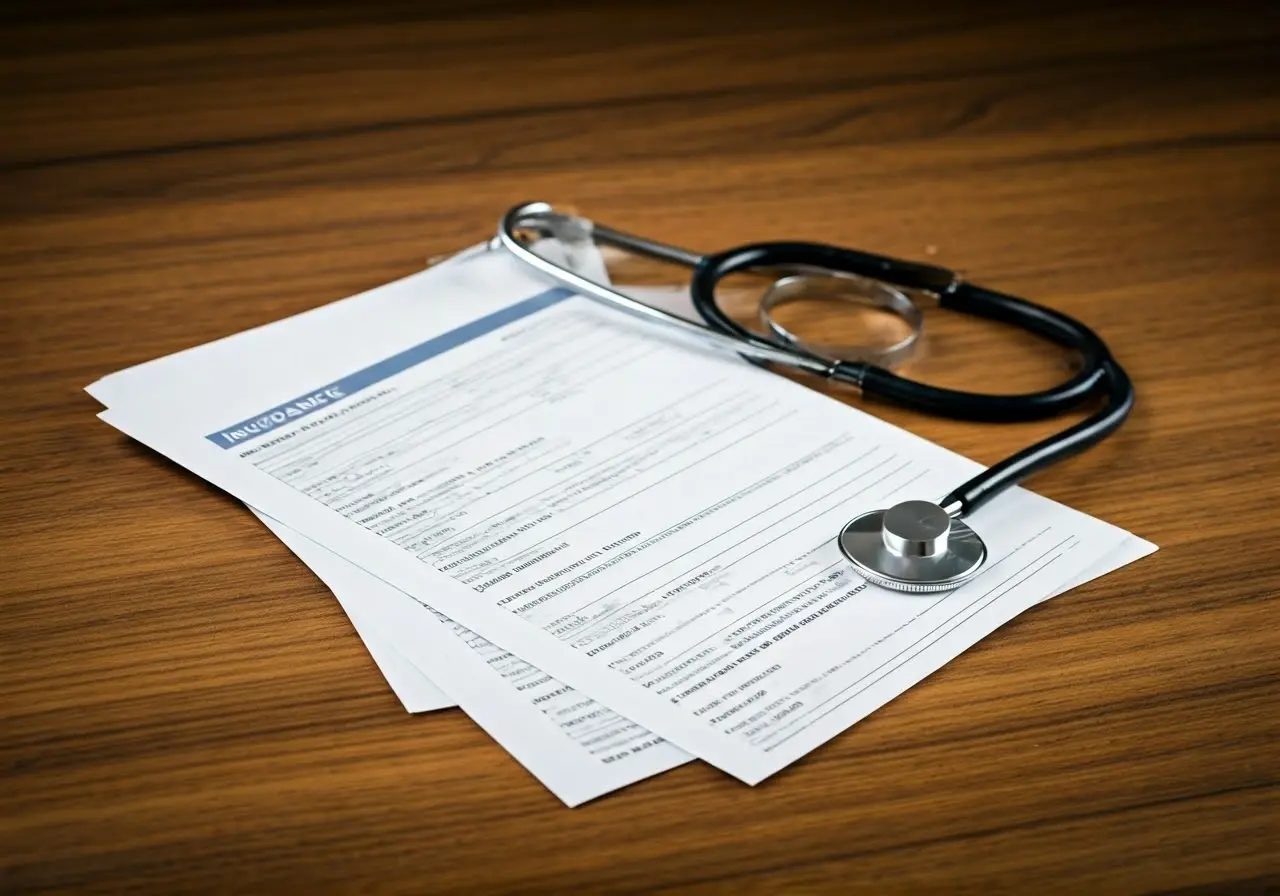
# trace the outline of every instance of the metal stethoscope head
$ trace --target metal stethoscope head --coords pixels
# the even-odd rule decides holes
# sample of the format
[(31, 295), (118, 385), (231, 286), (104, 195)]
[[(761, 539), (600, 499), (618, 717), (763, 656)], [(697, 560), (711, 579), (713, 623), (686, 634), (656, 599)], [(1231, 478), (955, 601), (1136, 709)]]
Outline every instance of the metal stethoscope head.
[(896, 590), (921, 593), (949, 590), (958, 587), (975, 575), (987, 557), (986, 547), (979, 535), (964, 521), (953, 517), (941, 506), (928, 501), (908, 499), (889, 508), (860, 514), (844, 526), (838, 538), (840, 550), (859, 574), (873, 583)]
[[(859, 388), (863, 394), (928, 413), (959, 419), (1005, 422), (1048, 418), (1102, 395), (1106, 406), (1081, 422), (1028, 447), (976, 475), (937, 502), (908, 500), (889, 508), (859, 514), (842, 528), (836, 540), (842, 553), (864, 579), (890, 589), (919, 593), (952, 590), (971, 580), (985, 564), (988, 549), (963, 517), (1028, 476), (1094, 445), (1119, 428), (1134, 405), (1134, 392), (1129, 378), (1096, 334), (1069, 316), (1031, 302), (966, 283), (948, 269), (824, 244), (789, 242), (754, 244), (706, 255), (619, 231), (577, 216), (558, 213), (546, 202), (515, 205), (501, 219), (495, 241), (532, 268), (585, 296), (707, 346), (735, 353), (755, 362), (776, 364)], [(1079, 354), (1079, 371), (1054, 388), (1020, 395), (980, 394), (942, 388), (910, 380), (886, 369), (905, 358), (914, 346), (921, 324), (920, 312), (902, 290), (931, 292), (942, 308), (1016, 325)], [(806, 344), (776, 323), (771, 308), (793, 298), (797, 279), (821, 276), (873, 282), (872, 303), (901, 316), (911, 326), (911, 336), (887, 350), (860, 352)], [(588, 240), (693, 269), (689, 295), (705, 326), (643, 303), (531, 251), (521, 237), (524, 230), (570, 242)], [(716, 285), (729, 274), (764, 269), (783, 274), (766, 295), (760, 315), (770, 333), (766, 336), (750, 331), (729, 317), (716, 302)]]

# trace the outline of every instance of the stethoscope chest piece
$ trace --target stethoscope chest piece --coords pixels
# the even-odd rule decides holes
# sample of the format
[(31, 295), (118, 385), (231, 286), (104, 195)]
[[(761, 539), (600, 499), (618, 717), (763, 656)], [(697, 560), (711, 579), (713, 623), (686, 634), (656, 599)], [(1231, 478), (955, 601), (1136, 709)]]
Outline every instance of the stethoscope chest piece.
[(975, 575), (987, 557), (985, 545), (975, 531), (962, 520), (953, 518), (940, 506), (928, 501), (912, 500), (899, 503), (891, 508), (867, 512), (851, 520), (841, 531), (838, 541), (842, 552), (860, 575), (872, 583), (896, 590), (921, 593), (954, 589), (965, 583)]

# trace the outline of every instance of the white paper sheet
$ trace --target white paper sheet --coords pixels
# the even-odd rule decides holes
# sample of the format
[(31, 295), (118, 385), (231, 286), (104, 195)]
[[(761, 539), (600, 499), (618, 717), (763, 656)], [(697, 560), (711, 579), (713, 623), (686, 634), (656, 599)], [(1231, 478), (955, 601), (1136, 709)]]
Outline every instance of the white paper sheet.
[[(927, 602), (873, 589), (825, 554), (840, 518), (887, 500), (943, 491), (977, 465), (739, 361), (674, 347), (578, 299), (517, 301), (539, 288), (506, 270), (485, 279), (470, 264), (454, 285), (459, 302), (379, 320), (366, 314), (348, 326), (237, 354), (232, 365), (193, 364), (182, 381), (191, 403), (163, 414), (106, 412), (104, 418), (313, 539), (321, 542), (666, 737), (747, 781), (758, 781), (848, 726), (1104, 555), (1122, 538), (1118, 530), (1022, 491), (1009, 493), (978, 515), (993, 556), (984, 580)], [(446, 499), (477, 517), (520, 505), (499, 527), (508, 534), (426, 554), (411, 515)], [(584, 464), (582, 451), (621, 432), (648, 448), (627, 455), (630, 499), (605, 503), (598, 485), (559, 482), (565, 468), (539, 476), (546, 466)], [(532, 468), (520, 490), (441, 491), (435, 471), (468, 469), (499, 481), (517, 471), (516, 464)], [(343, 495), (347, 484), (390, 475), (394, 497)], [(361, 451), (349, 423), (380, 427), (375, 457)], [(574, 509), (545, 498), (527, 502), (550, 475), (552, 492), (586, 496)], [(679, 412), (669, 430), (670, 407), (687, 400), (687, 383), (702, 383), (706, 402)], [(410, 431), (458, 435), (416, 454)], [(450, 350), (422, 360), (419, 346), (436, 336), (452, 342)], [(407, 525), (411, 552), (384, 537)], [(468, 322), (487, 312), (497, 315), (482, 327)], [(318, 466), (328, 467), (317, 481), (301, 481)], [(713, 456), (719, 462), (687, 472)]]
[(348, 616), (353, 626), (394, 694), (408, 713), (424, 713), (457, 706), (456, 701), (430, 680), (429, 676), (409, 659), (398, 645), (398, 638), (394, 633), (388, 634), (387, 627), (379, 622), (376, 613), (371, 614), (365, 607), (366, 602), (354, 588), (335, 588), (318, 573), (316, 566), (299, 556), (330, 589)]

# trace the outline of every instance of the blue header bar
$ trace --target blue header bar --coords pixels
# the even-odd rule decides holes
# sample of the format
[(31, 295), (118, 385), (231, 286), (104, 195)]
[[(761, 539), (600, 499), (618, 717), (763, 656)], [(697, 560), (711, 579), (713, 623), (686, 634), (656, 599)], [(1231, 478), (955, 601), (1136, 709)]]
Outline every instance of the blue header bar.
[(557, 288), (516, 303), (447, 332), (289, 401), (207, 436), (208, 440), (225, 449), (240, 446), (255, 437), (315, 412), (427, 360), (562, 301), (574, 295), (573, 291)]

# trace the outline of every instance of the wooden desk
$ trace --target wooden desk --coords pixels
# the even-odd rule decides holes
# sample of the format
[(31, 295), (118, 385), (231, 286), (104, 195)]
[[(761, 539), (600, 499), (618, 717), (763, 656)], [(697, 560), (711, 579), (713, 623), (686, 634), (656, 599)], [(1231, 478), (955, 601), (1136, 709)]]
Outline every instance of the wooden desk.
[[(1279, 335), (1276, 16), (1219, 2), (1212, 13), (1074, 2), (1054, 11), (954, 4), (843, 17), (763, 4), (752, 14), (660, 2), (617, 11), (496, 1), (435, 16), (378, 3), (168, 14), (137, 3), (67, 13), (57, 1), (4, 12), (0, 203), (3, 531), (1, 889), (298, 890), (337, 888), (415, 891), (998, 889), (1041, 891), (1261, 890), (1280, 885), (1277, 594), (1280, 590)], [(82, 386), (104, 373), (333, 300), (418, 269), (425, 259), (484, 238), (508, 204), (528, 197), (568, 202), (619, 226), (701, 248), (779, 236), (835, 241), (960, 267), (980, 282), (1042, 300), (1090, 322), (1131, 370), (1141, 396), (1133, 420), (1105, 446), (1034, 481), (1036, 490), (1156, 541), (1160, 553), (1028, 613), (792, 769), (753, 790), (696, 763), (573, 811), (563, 808), (458, 711), (411, 718), (397, 706), (336, 604), (303, 567), (230, 500), (100, 424)], [(1024, 387), (1060, 376), (1061, 359), (998, 328), (935, 316), (921, 376), (966, 387)], [(873, 412), (988, 462), (1059, 424), (978, 427), (876, 407)]]

